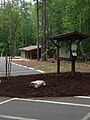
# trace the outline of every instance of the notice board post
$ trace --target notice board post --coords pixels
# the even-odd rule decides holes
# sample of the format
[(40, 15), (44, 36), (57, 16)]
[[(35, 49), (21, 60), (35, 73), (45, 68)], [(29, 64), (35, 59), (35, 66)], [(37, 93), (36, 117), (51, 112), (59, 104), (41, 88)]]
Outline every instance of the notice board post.
[[(90, 37), (86, 35), (75, 31), (75, 32), (68, 33), (56, 35), (48, 37), (49, 41), (50, 39), (53, 44), (54, 42), (54, 44), (57, 48), (57, 73), (59, 74), (61, 72), (60, 67), (60, 63), (61, 65), (60, 61), (62, 60), (66, 60), (71, 61), (71, 72), (73, 76), (75, 72), (75, 62), (77, 58), (77, 51), (76, 53), (77, 49), (77, 44), (78, 44), (83, 40), (88, 38)], [(62, 43), (61, 47), (60, 45), (59, 47), (59, 43)], [(60, 50), (62, 51), (59, 51)]]

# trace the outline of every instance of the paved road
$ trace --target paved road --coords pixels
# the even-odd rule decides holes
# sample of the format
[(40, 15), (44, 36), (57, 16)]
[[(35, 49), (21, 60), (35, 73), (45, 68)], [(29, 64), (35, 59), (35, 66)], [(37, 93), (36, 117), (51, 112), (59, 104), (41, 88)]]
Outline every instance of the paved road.
[(48, 98), (41, 100), (43, 99), (37, 98), (40, 100), (34, 99), (25, 99), (11, 98), (13, 99), (5, 98), (1, 98), (0, 103), (0, 120), (32, 120), (90, 120), (90, 97), (86, 98), (79, 98), (73, 97), (70, 97), (66, 98)]
[[(24, 66), (25, 67), (17, 65), (12, 63), (11, 68), (12, 66), (12, 70), (11, 74), (12, 76), (21, 75), (35, 74), (39, 74), (43, 72), (33, 69), (35, 68), (29, 68), (31, 67), (28, 68)], [(2, 58), (0, 58), (0, 77), (5, 76), (5, 60)]]

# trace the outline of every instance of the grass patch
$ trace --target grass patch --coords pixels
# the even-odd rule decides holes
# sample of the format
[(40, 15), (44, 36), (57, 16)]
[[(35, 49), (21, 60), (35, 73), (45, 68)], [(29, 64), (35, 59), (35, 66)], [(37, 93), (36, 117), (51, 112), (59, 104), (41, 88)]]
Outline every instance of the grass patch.
[[(35, 69), (37, 69), (47, 72), (52, 73), (57, 72), (57, 70), (56, 61), (55, 63), (51, 63), (49, 64), (36, 66)], [(75, 66), (76, 70), (76, 71), (81, 72), (90, 72), (90, 62), (76, 62), (76, 68)], [(61, 67), (60, 71), (63, 72), (70, 72), (71, 70), (71, 62), (67, 61), (61, 61)]]
[[(57, 72), (57, 68), (56, 63), (49, 63), (51, 64), (44, 65), (40, 65), (35, 67), (35, 69), (37, 69), (47, 72), (52, 73)], [(60, 67), (61, 72), (69, 72), (70, 70), (70, 63), (69, 62), (65, 63), (67, 62), (61, 62), (61, 69)]]
[(38, 69), (43, 71), (52, 73), (57, 71), (57, 69), (56, 64), (46, 64), (48, 65), (44, 65), (36, 66), (35, 69)]

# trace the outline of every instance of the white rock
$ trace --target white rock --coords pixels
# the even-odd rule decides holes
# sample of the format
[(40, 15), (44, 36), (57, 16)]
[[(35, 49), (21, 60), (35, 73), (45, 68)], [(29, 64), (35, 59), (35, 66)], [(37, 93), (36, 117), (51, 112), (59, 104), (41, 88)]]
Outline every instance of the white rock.
[(1, 79), (0, 82), (1, 84)]
[(37, 88), (43, 86), (47, 85), (46, 84), (45, 81), (41, 80), (35, 80), (37, 81), (32, 81), (30, 84), (31, 87)]

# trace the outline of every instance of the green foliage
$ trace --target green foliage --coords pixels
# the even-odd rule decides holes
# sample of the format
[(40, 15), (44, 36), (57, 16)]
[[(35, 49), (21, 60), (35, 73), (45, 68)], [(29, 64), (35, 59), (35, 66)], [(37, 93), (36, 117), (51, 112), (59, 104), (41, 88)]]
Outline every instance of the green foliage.
[[(15, 55), (18, 54), (18, 49), (21, 47), (33, 44), (36, 44), (36, 17), (35, 13), (36, 15), (35, 7), (31, 4), (27, 3), (24, 1), (18, 0), (10, 1), (8, 0), (6, 3), (2, 2), (0, 8), (0, 43), (3, 42), (4, 46), (4, 54), (7, 54), (8, 50), (7, 52), (7, 47), (8, 47), (10, 52), (12, 52), (11, 54)], [(0, 49), (2, 49), (2, 45), (0, 45)]]
[[(49, 25), (48, 27), (49, 31), (49, 35), (61, 34), (69, 32), (76, 31), (83, 33), (90, 36), (90, 0), (64, 0), (66, 1), (60, 0), (49, 0), (51, 1), (47, 1), (47, 9)], [(82, 42), (82, 48), (85, 55), (86, 56), (90, 58), (90, 37), (86, 42), (86, 40)], [(80, 53), (78, 54), (83, 56), (82, 52), (80, 52), (81, 50), (78, 52)], [(81, 49), (80, 47), (79, 49)]]
[[(30, 3), (25, 2), (25, 0), (8, 0), (8, 2), (4, 4), (4, 2), (3, 0), (0, 6), (0, 53), (3, 51), (4, 54), (7, 50), (6, 48), (8, 44), (9, 45), (9, 49), (12, 50), (13, 54), (18, 54), (18, 50), (20, 47), (36, 44), (37, 40), (36, 25), (36, 5), (37, 4), (33, 5)], [(77, 31), (86, 34), (90, 36), (90, 0), (47, 0), (46, 8), (47, 12), (47, 27), (46, 25), (47, 31), (47, 36), (64, 33), (68, 32)], [(43, 2), (44, 1), (40, 0), (39, 5), (39, 34), (41, 39), (42, 39), (43, 35), (42, 28), (42, 16)], [(90, 57), (90, 37), (86, 42), (86, 40), (82, 42), (82, 45), (83, 51), (87, 57)], [(79, 55), (82, 55), (82, 51), (81, 53), (79, 49)], [(41, 40), (40, 41), (41, 44)]]

